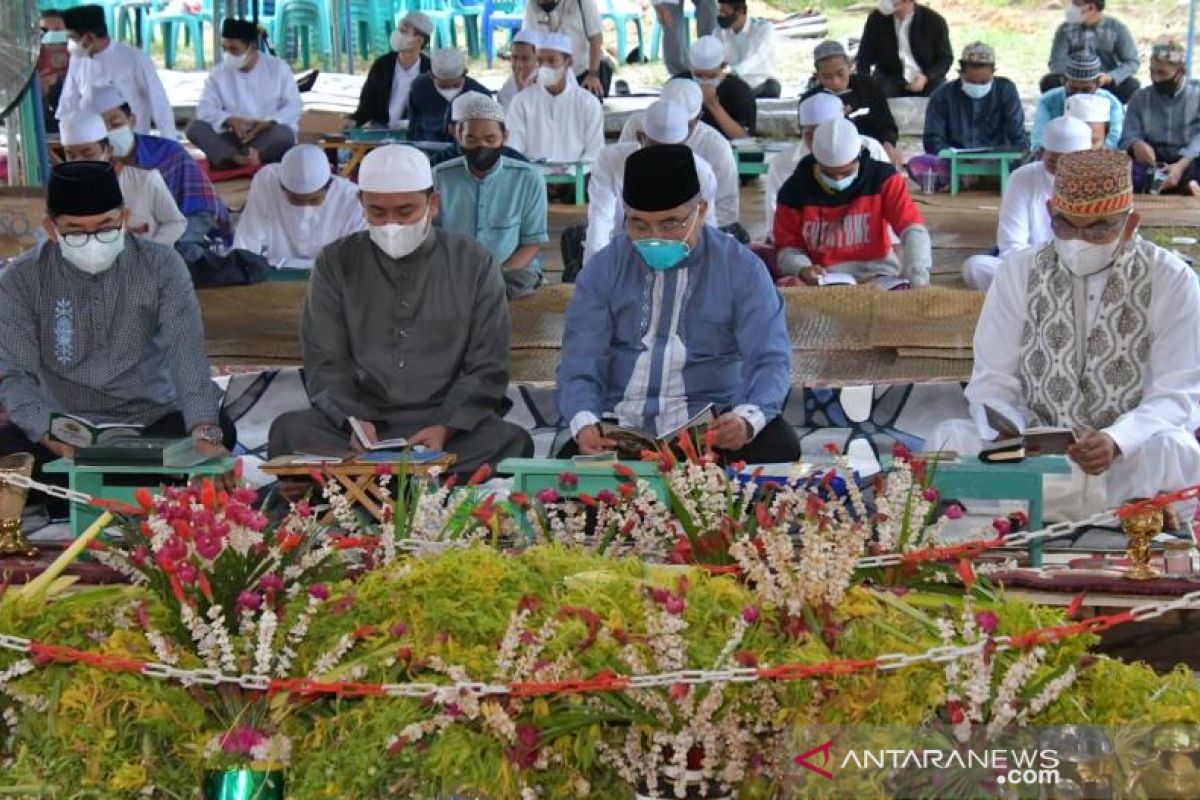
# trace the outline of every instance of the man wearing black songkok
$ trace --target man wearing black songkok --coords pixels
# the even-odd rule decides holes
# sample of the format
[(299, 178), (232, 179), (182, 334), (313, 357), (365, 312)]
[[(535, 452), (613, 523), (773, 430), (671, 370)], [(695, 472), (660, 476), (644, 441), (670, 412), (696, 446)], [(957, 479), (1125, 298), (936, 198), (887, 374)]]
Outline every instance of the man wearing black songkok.
[(801, 455), (795, 432), (779, 415), (790, 385), (790, 349), (782, 301), (761, 261), (737, 240), (706, 224), (707, 203), (700, 198), (700, 186), (691, 149), (684, 145), (659, 145), (636, 151), (626, 162), (623, 189), (626, 229), (586, 263), (579, 276), (566, 319), (562, 358), (558, 372), (558, 405), (575, 438), (564, 451), (591, 454), (616, 448), (617, 443), (603, 434), (599, 423), (605, 416), (654, 436), (668, 435), (710, 404), (714, 407), (714, 443), (721, 460), (754, 463), (791, 462)]
[(127, 234), (127, 214), (113, 167), (110, 163), (81, 161), (56, 165), (51, 172), (47, 193), (46, 242), (15, 261), (0, 274), (0, 404), (7, 412), (7, 424), (0, 425), (0, 456), (21, 452), (34, 453), (38, 479), (53, 481), (61, 476), (42, 476), (41, 465), (57, 457), (73, 457), (73, 448), (48, 435), (52, 413), (76, 415), (97, 423), (125, 422), (143, 425), (146, 435), (171, 437), (192, 435), (200, 450), (217, 455), (234, 444), (233, 424), (220, 411), (220, 397), (204, 352), (204, 336), (200, 311), (186, 266), (173, 248)]
[(295, 141), (303, 105), (291, 68), (283, 61), (259, 50), (259, 28), (250, 21), (229, 18), (224, 21), (221, 33), (222, 63), (211, 69), (197, 104), (195, 116), (185, 132), (188, 139), (200, 149), (214, 168), (223, 169), (278, 162)]

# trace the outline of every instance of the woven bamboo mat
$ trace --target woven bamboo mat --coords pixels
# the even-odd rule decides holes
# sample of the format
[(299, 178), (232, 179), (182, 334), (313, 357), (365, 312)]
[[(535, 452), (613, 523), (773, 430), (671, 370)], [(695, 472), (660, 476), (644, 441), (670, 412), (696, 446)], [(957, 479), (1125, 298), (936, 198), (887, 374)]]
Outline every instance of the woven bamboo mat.
[(558, 348), (562, 344), (566, 308), (573, 293), (574, 284), (550, 284), (542, 287), (532, 295), (513, 302), (510, 307), (511, 325), (511, 349), (516, 350), (531, 348)]
[(802, 350), (858, 350), (878, 348), (942, 348), (959, 352), (970, 347), (983, 299), (983, 293), (944, 287), (931, 286), (917, 290), (894, 292), (881, 292), (862, 287), (789, 288), (781, 290), (788, 305), (789, 334), (794, 348)]

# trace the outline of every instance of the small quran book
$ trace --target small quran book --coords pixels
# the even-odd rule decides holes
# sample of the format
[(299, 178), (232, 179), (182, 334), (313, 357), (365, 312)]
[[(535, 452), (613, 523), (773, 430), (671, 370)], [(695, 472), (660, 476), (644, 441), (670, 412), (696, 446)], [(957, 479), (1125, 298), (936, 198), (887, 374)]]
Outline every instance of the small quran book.
[(143, 425), (128, 423), (95, 423), (83, 417), (55, 412), (50, 415), (49, 435), (54, 440), (77, 448), (94, 446), (114, 439), (135, 436), (143, 429)]
[(196, 452), (194, 440), (190, 437), (172, 438), (142, 437), (134, 435), (112, 439), (96, 445), (78, 448), (75, 453), (75, 462), (82, 466), (136, 466), (176, 468), (187, 468), (204, 462), (209, 458)]
[(986, 445), (980, 452), (980, 460), (989, 463), (1017, 462), (1028, 456), (1049, 455), (1065, 455), (1069, 446), (1078, 439), (1077, 432), (1069, 428), (1042, 426), (1028, 428), (1022, 433), (1013, 422), (996, 409), (985, 405), (987, 423), (1000, 435), (997, 440)]
[(381, 440), (369, 437), (361, 421), (354, 417), (349, 417), (348, 421), (356, 439), (363, 449), (368, 451), (387, 450), (397, 450), (406, 448), (408, 444), (407, 440), (402, 437)]
[(617, 442), (617, 453), (624, 459), (639, 460), (643, 450), (657, 450), (661, 444), (671, 444), (681, 433), (697, 431), (706, 427), (715, 420), (714, 406), (709, 404), (680, 426), (660, 436), (656, 437), (636, 428), (621, 426), (611, 422), (601, 421), (599, 424), (601, 435)]

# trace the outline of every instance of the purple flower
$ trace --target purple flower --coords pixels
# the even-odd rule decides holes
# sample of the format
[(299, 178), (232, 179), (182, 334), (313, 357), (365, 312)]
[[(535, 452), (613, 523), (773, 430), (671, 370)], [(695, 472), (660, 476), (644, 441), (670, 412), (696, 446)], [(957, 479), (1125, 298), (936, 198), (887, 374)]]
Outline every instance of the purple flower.
[(139, 545), (134, 548), (130, 555), (130, 562), (136, 567), (141, 568), (145, 566), (149, 552), (146, 546), (142, 545)]
[(924, 500), (931, 503), (937, 502), (939, 495), (938, 491), (934, 488), (931, 487), (924, 490), (922, 494)]
[(742, 610), (741, 614), (744, 621), (749, 624), (754, 624), (760, 619), (760, 612), (758, 608), (752, 606), (748, 606)]
[(975, 612), (975, 621), (981, 631), (985, 634), (991, 635), (997, 629), (999, 622), (998, 615), (991, 611), (987, 610)]
[(181, 582), (188, 584), (194, 584), (198, 577), (198, 573), (196, 567), (189, 562), (183, 562), (177, 570), (177, 574)]
[(248, 590), (244, 590), (238, 596), (236, 600), (235, 606), (238, 611), (256, 611), (262, 606), (262, 598), (257, 594)]
[(682, 614), (686, 608), (684, 601), (679, 597), (672, 595), (666, 601), (664, 605), (665, 610), (669, 613), (677, 616)]
[(310, 587), (308, 591), (309, 595), (314, 598), (323, 602), (328, 600), (330, 596), (330, 592), (325, 584), (318, 583)]
[(560, 499), (559, 493), (553, 487), (547, 487), (537, 492), (535, 496), (538, 502), (544, 504), (542, 505), (557, 503)]
[(224, 734), (221, 741), (221, 748), (228, 753), (243, 755), (250, 755), (253, 748), (265, 742), (269, 737), (265, 733), (259, 730), (247, 727), (240, 727)]
[(616, 505), (618, 501), (617, 496), (612, 492), (608, 490), (602, 490), (596, 494), (596, 499), (600, 504)]
[(260, 580), (259, 587), (263, 592), (270, 593), (281, 592), (284, 588), (284, 581), (278, 576), (273, 574), (264, 575)]
[(209, 561), (215, 560), (221, 553), (223, 549), (223, 545), (221, 541), (214, 537), (197, 535), (194, 541), (194, 545), (197, 552), (200, 556)]
[(964, 511), (961, 505), (955, 504), (951, 504), (946, 508), (945, 515), (948, 519), (953, 520), (961, 519), (964, 515)]
[(569, 488), (575, 488), (578, 484), (578, 477), (575, 473), (567, 471), (559, 474), (558, 479), (560, 485)]

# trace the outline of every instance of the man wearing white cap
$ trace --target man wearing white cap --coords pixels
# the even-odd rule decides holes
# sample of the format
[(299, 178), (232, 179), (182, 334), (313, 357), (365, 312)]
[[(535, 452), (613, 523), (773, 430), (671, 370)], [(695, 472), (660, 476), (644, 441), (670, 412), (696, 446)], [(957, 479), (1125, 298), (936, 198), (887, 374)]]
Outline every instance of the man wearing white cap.
[[(603, 54), (603, 27), (596, 0), (538, 0), (538, 2), (525, 4), (524, 28), (540, 33), (565, 36), (569, 41), (569, 49), (565, 52), (572, 57), (570, 73), (574, 75), (577, 82), (599, 99), (607, 95), (613, 68)], [(540, 39), (536, 47), (541, 48)]]
[(196, 108), (195, 116), (185, 131), (187, 138), (204, 152), (211, 166), (218, 169), (278, 162), (295, 141), (303, 105), (290, 65), (280, 59), (259, 51), (259, 27), (250, 21), (227, 18), (222, 25), (221, 42), (224, 60), (209, 73)]
[(463, 92), (476, 92), (489, 96), (491, 92), (468, 75), (464, 54), (459, 49), (445, 48), (434, 52), (431, 62), (431, 72), (417, 77), (414, 81), (408, 97), (408, 139), (415, 142), (451, 142), (451, 102)]
[[(812, 154), (804, 158), (779, 192), (774, 223), (774, 241), (779, 250), (777, 262), (780, 271), (814, 285), (823, 284), (827, 271), (848, 274), (860, 283), (880, 279), (889, 286), (897, 276), (916, 286), (928, 284), (932, 258), (930, 238), (921, 214), (910, 197), (903, 177), (891, 165), (866, 156), (857, 130), (852, 122), (840, 117), (817, 126), (813, 139)], [(897, 232), (903, 247), (903, 259), (897, 259), (888, 230)]]
[[(730, 142), (714, 128), (700, 119), (703, 109), (703, 93), (698, 82), (690, 78), (678, 77), (666, 81), (659, 98), (680, 106), (686, 111), (689, 122), (689, 132), (685, 143), (710, 166), (717, 180), (717, 189), (715, 201), (715, 219), (718, 226), (725, 227), (740, 220), (740, 188), (736, 159)], [(637, 143), (645, 114), (641, 112), (630, 116), (623, 127), (619, 141)]]
[[(1090, 96), (1103, 99), (1108, 105), (1108, 114), (1103, 118), (1108, 124), (1108, 135), (1104, 142), (1106, 149), (1117, 149), (1122, 135), (1125, 113), (1121, 100), (1115, 95), (1100, 86), (1101, 60), (1089, 50), (1071, 54), (1067, 67), (1065, 84), (1044, 92), (1039, 98), (1031, 134), (1031, 146), (1035, 151), (1042, 146), (1042, 136), (1046, 125), (1050, 120), (1066, 115), (1068, 101), (1075, 97)], [(1087, 101), (1090, 108), (1099, 109), (1097, 101)], [(1098, 110), (1092, 115), (1100, 116)]]
[(690, 50), (690, 75), (701, 85), (704, 112), (701, 120), (717, 129), (728, 139), (752, 138), (756, 129), (757, 113), (756, 97), (750, 86), (738, 76), (729, 73), (725, 59), (724, 46), (715, 36), (702, 36), (693, 43)]
[(238, 222), (233, 247), (264, 256), (277, 269), (311, 269), (315, 258), (324, 246), (340, 238), (364, 229), (365, 223), (357, 189), (351, 181), (332, 175), (327, 155), (315, 145), (305, 144), (291, 148), (278, 165), (269, 165), (258, 172), (252, 180), (244, 209)]
[(963, 265), (963, 278), (968, 287), (983, 291), (988, 289), (1005, 257), (1022, 248), (1042, 245), (1054, 239), (1050, 216), (1046, 205), (1053, 193), (1054, 176), (1059, 157), (1064, 154), (1097, 148), (1090, 127), (1075, 117), (1067, 116), (1054, 119), (1045, 127), (1042, 159), (1023, 166), (1012, 173), (1001, 203), (997, 233), (997, 247), (991, 255), (970, 256)]
[(1104, 148), (1109, 132), (1111, 121), (1111, 107), (1105, 99), (1093, 94), (1079, 94), (1068, 98), (1066, 106), (1066, 116), (1080, 120), (1088, 125), (1092, 133), (1092, 149), (1100, 149)]
[[(607, 246), (623, 228), (625, 211), (622, 198), (626, 163), (630, 155), (642, 148), (663, 145), (687, 144), (688, 120), (685, 109), (674, 103), (660, 99), (651, 105), (645, 113), (638, 143), (618, 143), (604, 147), (598, 156), (589, 188), (588, 222), (584, 256), (585, 263)], [(700, 182), (700, 198), (706, 202), (705, 223), (715, 226), (719, 224), (713, 210), (716, 196), (717, 182), (711, 166), (693, 151), (697, 174)], [(727, 224), (737, 223), (736, 219)]]
[(354, 417), (369, 440), (404, 437), (408, 444), (456, 454), (455, 471), (470, 473), (483, 464), (533, 453), (528, 433), (500, 418), (508, 383), (509, 313), (501, 267), (483, 247), (468, 237), (440, 230), (432, 225), (440, 206), (427, 157), (409, 145), (388, 145), (369, 152), (359, 168), (359, 186), (368, 229), (329, 244), (318, 257), (312, 273), (301, 328), (302, 355), (311, 409), (283, 414), (272, 425), (269, 438), (270, 456), (301, 452), (344, 453), (361, 448), (349, 422)]
[(129, 217), (127, 224), (129, 232), (172, 247), (187, 228), (187, 222), (158, 172), (129, 165), (114, 157), (105, 123), (99, 115), (89, 111), (77, 111), (60, 121), (60, 139), (65, 151), (66, 161), (101, 161), (113, 163)]
[(395, 127), (405, 116), (411, 86), (418, 76), (429, 72), (431, 68), (430, 57), (423, 52), (430, 40), (435, 25), (427, 15), (419, 11), (411, 11), (402, 18), (400, 25), (390, 36), (391, 51), (377, 58), (372, 64), (361, 91), (358, 107), (351, 118), (354, 125), (361, 126), (368, 124)]
[(535, 83), (537, 75), (537, 50), (539, 35), (535, 30), (522, 29), (513, 38), (510, 53), (511, 74), (497, 94), (498, 101), (507, 109), (516, 94)]
[(507, 113), (511, 147), (523, 153), (532, 160), (565, 163), (594, 160), (604, 144), (603, 108), (600, 101), (571, 78), (572, 42), (566, 35), (558, 33), (542, 33), (539, 38), (537, 83), (514, 97)]
[[(808, 97), (799, 104), (798, 119), (801, 141), (794, 144), (788, 149), (776, 155), (770, 162), (764, 189), (767, 227), (770, 232), (774, 222), (777, 195), (785, 182), (790, 178), (803, 158), (811, 153), (813, 137), (817, 126), (830, 120), (844, 118), (844, 107), (840, 98), (826, 91)], [(861, 144), (871, 158), (886, 163), (892, 163), (888, 153), (880, 142), (866, 135), (861, 135)]]
[(507, 134), (503, 107), (494, 99), (471, 92), (463, 104), (457, 136), (461, 149), (460, 155), (435, 167), (433, 174), (434, 187), (442, 202), (437, 225), (443, 230), (470, 236), (486, 248), (503, 268), (507, 294), (510, 300), (533, 293), (541, 282), (540, 247), (548, 241), (546, 192), (540, 169), (524, 160), (507, 157), (503, 152)]

